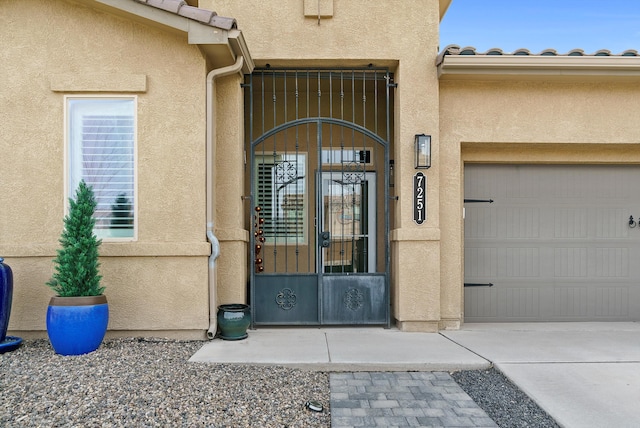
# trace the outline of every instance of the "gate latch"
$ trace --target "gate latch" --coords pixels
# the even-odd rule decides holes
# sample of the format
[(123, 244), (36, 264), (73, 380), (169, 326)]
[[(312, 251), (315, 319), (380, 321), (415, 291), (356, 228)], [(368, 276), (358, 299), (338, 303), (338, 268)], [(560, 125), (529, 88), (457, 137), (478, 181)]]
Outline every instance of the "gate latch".
[(328, 231), (322, 231), (320, 234), (321, 247), (326, 248), (328, 248), (330, 245), (330, 232)]

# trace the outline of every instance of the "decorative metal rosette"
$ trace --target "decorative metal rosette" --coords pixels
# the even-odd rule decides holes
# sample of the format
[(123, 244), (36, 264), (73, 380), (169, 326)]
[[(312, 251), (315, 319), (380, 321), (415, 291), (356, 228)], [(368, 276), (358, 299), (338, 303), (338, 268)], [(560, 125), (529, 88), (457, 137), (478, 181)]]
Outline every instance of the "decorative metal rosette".
[(296, 163), (288, 161), (284, 161), (275, 165), (275, 183), (287, 183), (297, 178), (298, 176), (297, 166)]
[(293, 290), (289, 288), (285, 288), (277, 293), (275, 300), (279, 307), (283, 310), (290, 310), (296, 305), (297, 301), (297, 297)]
[(342, 164), (343, 173), (342, 171), (343, 180), (345, 183), (354, 184), (359, 184), (364, 180), (365, 176), (362, 164), (354, 162), (346, 162)]
[(346, 307), (354, 311), (359, 309), (363, 306), (364, 302), (364, 297), (363, 292), (355, 288), (350, 288), (345, 292), (344, 297), (344, 303)]

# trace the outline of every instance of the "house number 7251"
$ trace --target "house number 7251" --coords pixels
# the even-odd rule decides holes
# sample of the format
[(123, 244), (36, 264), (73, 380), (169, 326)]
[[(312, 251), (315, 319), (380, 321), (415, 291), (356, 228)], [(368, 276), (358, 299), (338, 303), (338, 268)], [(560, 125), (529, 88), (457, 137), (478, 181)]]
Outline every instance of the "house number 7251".
[(421, 172), (419, 172), (414, 175), (414, 221), (418, 224), (422, 224), (426, 219), (426, 176)]

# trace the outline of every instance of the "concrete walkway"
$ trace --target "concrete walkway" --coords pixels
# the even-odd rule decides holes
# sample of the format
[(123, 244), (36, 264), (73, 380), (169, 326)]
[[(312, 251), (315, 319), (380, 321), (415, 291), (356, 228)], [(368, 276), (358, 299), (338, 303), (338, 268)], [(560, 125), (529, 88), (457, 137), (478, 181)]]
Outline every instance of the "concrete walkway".
[(332, 371), (435, 371), (480, 369), (490, 367), (490, 362), (463, 348), (442, 335), (430, 333), (404, 333), (394, 329), (373, 328), (273, 329), (261, 328), (249, 331), (248, 339), (237, 341), (214, 340), (206, 344), (192, 357), (191, 361), (227, 363), (272, 364), (313, 370)]
[(445, 336), (489, 361), (530, 397), (562, 426), (571, 428), (640, 427), (640, 323), (534, 323), (528, 324), (469, 324), (459, 331), (441, 332)]
[[(378, 328), (276, 329), (261, 329), (250, 331), (248, 339), (236, 342), (216, 340), (207, 343), (190, 360), (223, 363), (272, 364), (335, 372), (346, 372), (343, 378), (332, 376), (332, 421), (338, 426), (361, 426), (365, 418), (371, 425), (378, 418), (389, 426), (398, 424), (399, 419), (383, 419), (403, 416), (408, 424), (419, 426), (420, 422), (410, 409), (420, 406), (421, 398), (417, 395), (393, 402), (385, 396), (369, 396), (360, 400), (359, 410), (339, 410), (355, 404), (339, 403), (339, 400), (352, 400), (347, 396), (334, 394), (376, 392), (376, 382), (383, 381), (400, 386), (405, 372), (443, 372), (487, 368), (493, 364), (534, 400), (562, 426), (571, 428), (608, 427), (640, 427), (640, 323), (534, 323), (530, 324), (468, 324), (458, 331), (444, 331), (439, 334), (427, 333), (406, 333)], [(431, 396), (437, 405), (446, 408), (438, 417), (465, 416), (459, 410), (469, 404), (460, 394), (460, 400), (441, 400), (442, 396)], [(413, 385), (409, 392), (429, 391), (434, 394), (458, 394), (457, 390), (432, 390), (438, 384), (426, 383), (422, 385)], [(450, 420), (451, 425), (477, 426), (486, 421), (481, 413), (472, 410), (477, 420)], [(355, 383), (349, 391), (335, 390), (343, 381), (348, 383), (349, 379)], [(374, 401), (386, 401), (372, 406), (387, 406), (385, 411), (367, 412)], [(391, 388), (386, 393), (407, 393), (407, 389), (398, 391)], [(396, 372), (386, 380), (381, 372)], [(435, 411), (423, 412), (425, 418), (435, 415)], [(362, 371), (376, 372), (380, 374), (357, 374)], [(350, 422), (336, 418), (353, 417)], [(423, 404), (422, 410), (434, 408)], [(410, 381), (433, 381), (414, 379)]]
[(247, 339), (234, 342), (217, 340), (207, 343), (189, 361), (228, 363), (273, 364), (312, 370), (330, 371), (330, 394), (331, 424), (332, 428), (416, 426), (467, 427), (497, 427), (494, 423), (445, 371), (490, 368), (489, 362), (438, 334), (428, 333), (403, 333), (396, 329), (358, 328), (294, 329), (258, 329), (250, 332)]

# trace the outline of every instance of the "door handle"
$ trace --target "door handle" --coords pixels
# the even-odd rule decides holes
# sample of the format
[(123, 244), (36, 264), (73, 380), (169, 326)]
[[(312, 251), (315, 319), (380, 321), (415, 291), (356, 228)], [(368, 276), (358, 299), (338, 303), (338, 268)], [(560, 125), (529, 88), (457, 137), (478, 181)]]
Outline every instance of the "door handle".
[(328, 231), (323, 231), (320, 233), (320, 237), (321, 247), (326, 248), (328, 248), (330, 245), (330, 232)]

